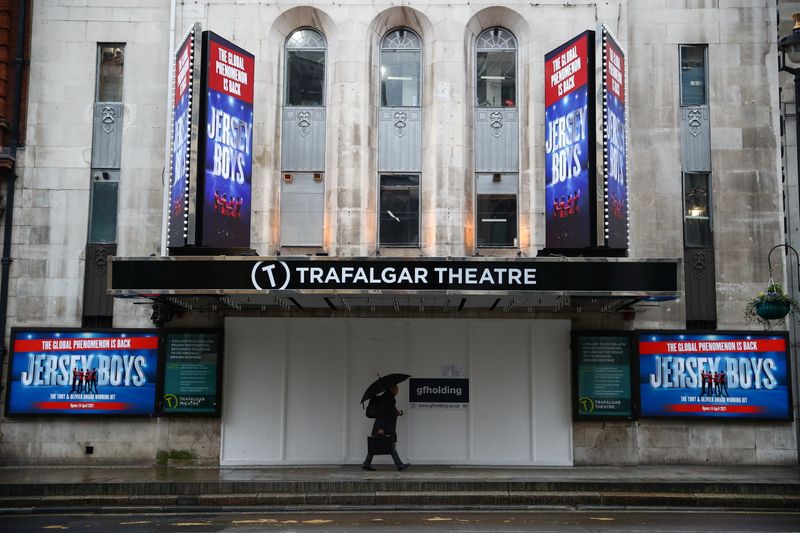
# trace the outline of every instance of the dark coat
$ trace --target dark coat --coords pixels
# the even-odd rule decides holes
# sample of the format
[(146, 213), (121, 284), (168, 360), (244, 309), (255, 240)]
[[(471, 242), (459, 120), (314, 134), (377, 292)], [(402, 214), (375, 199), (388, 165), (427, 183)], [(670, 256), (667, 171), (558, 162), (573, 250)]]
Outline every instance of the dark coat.
[(392, 436), (396, 443), (396, 423), (397, 417), (396, 402), (394, 396), (388, 391), (377, 397), (378, 403), (376, 416), (372, 431), (372, 436), (377, 436), (379, 428), (383, 430), (384, 435)]

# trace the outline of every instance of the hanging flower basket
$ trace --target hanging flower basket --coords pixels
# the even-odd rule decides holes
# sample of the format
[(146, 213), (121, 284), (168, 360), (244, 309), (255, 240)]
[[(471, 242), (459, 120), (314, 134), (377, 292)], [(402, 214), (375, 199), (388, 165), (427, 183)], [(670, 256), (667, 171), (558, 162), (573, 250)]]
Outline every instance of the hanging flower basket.
[(775, 283), (771, 278), (766, 291), (760, 293), (754, 298), (748, 301), (745, 312), (747, 322), (751, 323), (755, 322), (761, 325), (769, 330), (773, 325), (772, 321), (783, 320), (786, 316), (790, 314), (794, 315), (800, 308), (797, 302), (787, 295), (782, 285)]
[(764, 320), (773, 320), (782, 319), (787, 316), (790, 310), (790, 304), (786, 302), (769, 302), (765, 301), (757, 304), (755, 308), (756, 314)]

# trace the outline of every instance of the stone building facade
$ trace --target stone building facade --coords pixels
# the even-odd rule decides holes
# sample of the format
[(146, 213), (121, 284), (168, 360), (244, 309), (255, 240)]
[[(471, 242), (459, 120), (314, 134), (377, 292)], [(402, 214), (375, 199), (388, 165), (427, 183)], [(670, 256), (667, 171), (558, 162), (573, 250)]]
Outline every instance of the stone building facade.
[[(109, 0), (45, 0), (32, 3), (30, 82), (25, 143), (18, 155), (8, 327), (79, 327), (86, 324), (86, 271), (104, 267), (103, 256), (87, 255), (93, 184), (93, 132), (98, 94), (98, 46), (124, 46), (121, 103), (117, 202), (113, 256), (140, 257), (162, 254), (162, 214), (170, 108), (170, 49), (195, 22), (256, 54), (251, 247), (261, 256), (324, 253), (334, 257), (459, 257), (535, 257), (545, 246), (544, 54), (583, 31), (605, 23), (626, 49), (628, 62), (630, 238), (629, 258), (684, 258), (685, 276), (712, 276), (713, 317), (696, 320), (721, 330), (747, 329), (743, 311), (747, 298), (763, 289), (768, 277), (767, 252), (784, 239), (784, 185), (782, 181), (776, 4), (771, 0), (661, 0), (454, 2), (273, 2), (214, 0), (172, 3), (156, 0), (125, 3)], [(621, 422), (572, 422), (568, 464), (797, 464), (796, 422), (641, 420)], [(189, 450), (201, 463), (219, 463), (224, 418), (52, 419), (0, 419), (0, 456), (5, 464), (75, 463), (150, 464), (159, 450)], [(475, 161), (476, 40), (491, 28), (504, 28), (516, 39), (518, 136), (517, 227), (515, 246), (484, 249), (477, 240)], [(385, 35), (397, 27), (413, 31), (421, 42), (419, 245), (402, 248), (380, 247), (379, 197), (380, 48)], [(325, 36), (325, 144), (321, 242), (288, 248), (281, 222), (282, 142), (287, 38), (303, 27)], [(712, 201), (713, 246), (704, 257), (685, 257), (683, 176), (687, 169), (682, 151), (681, 46), (698, 46), (705, 50), (706, 122), (710, 135), (708, 175)], [(568, 316), (573, 330), (687, 329), (687, 297), (662, 303), (644, 312), (574, 313)], [(126, 299), (113, 300), (113, 327), (151, 327), (149, 306)], [(168, 326), (223, 326), (226, 312), (186, 312)], [(489, 319), (488, 310), (472, 310), (462, 317), (476, 320)], [(302, 320), (302, 313), (282, 309), (277, 315)], [(437, 321), (421, 311), (406, 317)], [(565, 318), (544, 312), (534, 319)], [(781, 262), (774, 277), (785, 278)]]

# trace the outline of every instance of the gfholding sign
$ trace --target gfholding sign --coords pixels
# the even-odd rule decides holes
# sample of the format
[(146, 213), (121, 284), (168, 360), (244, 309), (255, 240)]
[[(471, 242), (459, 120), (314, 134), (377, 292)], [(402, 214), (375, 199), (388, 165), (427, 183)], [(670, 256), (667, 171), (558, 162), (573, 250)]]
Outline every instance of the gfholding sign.
[(413, 408), (438, 408), (443, 409), (468, 407), (469, 399), (469, 379), (423, 379), (411, 378), (409, 384), (409, 400)]

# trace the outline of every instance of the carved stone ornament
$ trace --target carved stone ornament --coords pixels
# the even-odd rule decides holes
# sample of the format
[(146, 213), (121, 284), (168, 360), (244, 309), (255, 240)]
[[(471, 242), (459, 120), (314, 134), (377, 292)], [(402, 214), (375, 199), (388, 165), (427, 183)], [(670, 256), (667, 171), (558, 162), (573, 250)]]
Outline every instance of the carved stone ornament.
[(395, 133), (398, 137), (402, 137), (406, 134), (405, 129), (407, 125), (407, 114), (403, 111), (398, 111), (394, 113), (394, 123)]
[(109, 135), (113, 130), (116, 122), (116, 111), (113, 107), (109, 106), (105, 106), (102, 110), (101, 115), (101, 120), (103, 124), (103, 131)]
[(707, 271), (708, 266), (706, 265), (708, 260), (705, 253), (701, 252), (697, 252), (692, 259), (692, 269), (694, 278), (699, 281), (705, 279)]
[(298, 121), (299, 133), (303, 138), (310, 134), (311, 118), (311, 112), (307, 111), (301, 111), (297, 113)]
[(690, 110), (687, 115), (688, 121), (689, 132), (692, 136), (696, 137), (699, 135), (702, 124), (702, 112), (699, 110)]
[(501, 134), (501, 130), (503, 127), (502, 120), (503, 122), (503, 115), (500, 111), (495, 111), (490, 114), (490, 127), (494, 130), (492, 134), (495, 138), (499, 138)]
[(97, 277), (101, 277), (105, 275), (107, 271), (107, 266), (108, 262), (107, 258), (110, 253), (108, 248), (104, 247), (99, 247), (94, 250), (94, 256), (93, 261), (95, 272)]

